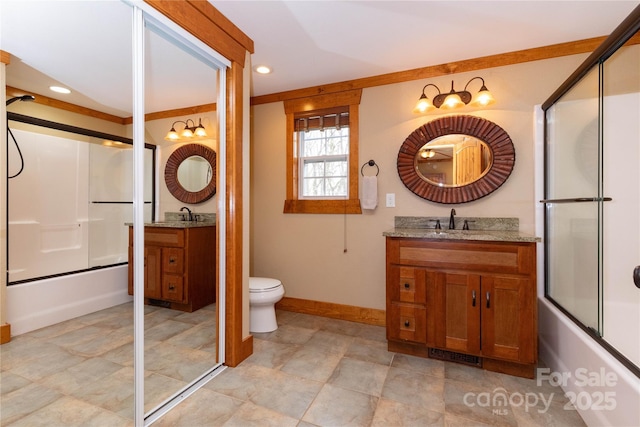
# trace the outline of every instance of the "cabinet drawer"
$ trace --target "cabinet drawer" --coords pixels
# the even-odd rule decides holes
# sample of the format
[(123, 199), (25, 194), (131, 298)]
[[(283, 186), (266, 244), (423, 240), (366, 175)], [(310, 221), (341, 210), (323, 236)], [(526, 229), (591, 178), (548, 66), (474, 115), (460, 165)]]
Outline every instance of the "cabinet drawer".
[(391, 301), (420, 304), (425, 304), (426, 300), (424, 270), (411, 267), (407, 267), (393, 266), (391, 272), (392, 278), (391, 297)]
[(152, 245), (178, 247), (184, 247), (185, 237), (185, 231), (181, 229), (162, 228), (146, 227), (144, 235), (145, 245)]
[(169, 274), (164, 274), (162, 281), (162, 298), (168, 300), (179, 302), (184, 302), (184, 295), (183, 276), (179, 275)]
[(184, 250), (180, 248), (162, 248), (162, 269), (163, 273), (182, 274), (184, 271)]
[(390, 323), (387, 326), (389, 339), (410, 341), (418, 343), (426, 343), (426, 309), (421, 306), (416, 306), (408, 304), (399, 304), (393, 303), (390, 308), (389, 319)]

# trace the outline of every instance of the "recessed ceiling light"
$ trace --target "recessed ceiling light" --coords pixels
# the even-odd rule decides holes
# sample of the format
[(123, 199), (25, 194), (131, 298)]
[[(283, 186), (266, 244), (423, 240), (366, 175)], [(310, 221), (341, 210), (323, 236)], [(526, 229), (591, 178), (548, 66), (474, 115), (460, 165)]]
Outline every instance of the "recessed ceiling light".
[(271, 68), (267, 66), (263, 65), (259, 65), (255, 67), (255, 71), (260, 74), (267, 74), (271, 73)]
[(63, 87), (55, 86), (50, 86), (50, 90), (51, 90), (58, 93), (66, 94), (70, 94), (72, 92), (68, 89)]

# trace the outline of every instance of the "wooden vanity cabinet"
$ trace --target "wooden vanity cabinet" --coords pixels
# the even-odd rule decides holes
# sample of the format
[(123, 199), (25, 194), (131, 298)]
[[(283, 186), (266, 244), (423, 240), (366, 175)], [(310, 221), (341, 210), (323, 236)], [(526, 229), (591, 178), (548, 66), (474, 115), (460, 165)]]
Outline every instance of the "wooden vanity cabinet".
[[(216, 261), (215, 252), (216, 243), (215, 226), (176, 228), (146, 226), (144, 236), (145, 241), (144, 256), (144, 287), (145, 303), (190, 312), (215, 302), (216, 288), (215, 265)], [(133, 296), (133, 228), (129, 226), (129, 294)]]
[(491, 370), (532, 378), (537, 361), (536, 243), (524, 242), (487, 242), (420, 239), (387, 237), (387, 335), (389, 350), (426, 357), (447, 355), (453, 360), (461, 360), (460, 355), (476, 356), (476, 365)]

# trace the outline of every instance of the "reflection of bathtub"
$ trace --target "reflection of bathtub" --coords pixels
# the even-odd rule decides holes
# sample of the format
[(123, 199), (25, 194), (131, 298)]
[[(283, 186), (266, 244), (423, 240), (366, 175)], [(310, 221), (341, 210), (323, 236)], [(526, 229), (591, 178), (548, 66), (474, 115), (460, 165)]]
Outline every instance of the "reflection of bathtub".
[(9, 236), (9, 282), (86, 269), (88, 265), (87, 230), (86, 220), (67, 224), (44, 224), (34, 221), (10, 221), (8, 230)]
[(9, 221), (9, 283), (13, 282), (75, 271), (79, 271), (99, 266), (105, 266), (127, 262), (128, 232), (122, 219), (117, 218), (107, 221), (100, 219), (88, 221), (82, 220), (68, 224), (42, 224), (36, 221)]
[(11, 324), (12, 335), (18, 335), (73, 318), (127, 302), (132, 301), (132, 297), (128, 295), (128, 265), (117, 266), (20, 284), (8, 286), (6, 293), (7, 322)]

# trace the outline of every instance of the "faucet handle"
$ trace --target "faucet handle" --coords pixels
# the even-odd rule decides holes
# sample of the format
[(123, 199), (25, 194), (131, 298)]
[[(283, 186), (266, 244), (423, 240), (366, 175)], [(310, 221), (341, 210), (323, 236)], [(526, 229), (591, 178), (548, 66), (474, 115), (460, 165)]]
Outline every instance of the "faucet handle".
[(464, 222), (463, 226), (463, 230), (469, 230), (469, 224), (470, 222), (472, 223), (476, 221), (474, 220), (469, 220), (465, 219)]
[(436, 223), (435, 228), (436, 229), (438, 230), (442, 228), (441, 227), (440, 219), (432, 219), (428, 220), (431, 222), (435, 222)]

